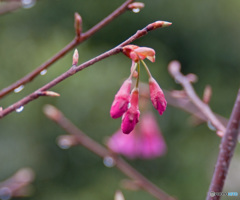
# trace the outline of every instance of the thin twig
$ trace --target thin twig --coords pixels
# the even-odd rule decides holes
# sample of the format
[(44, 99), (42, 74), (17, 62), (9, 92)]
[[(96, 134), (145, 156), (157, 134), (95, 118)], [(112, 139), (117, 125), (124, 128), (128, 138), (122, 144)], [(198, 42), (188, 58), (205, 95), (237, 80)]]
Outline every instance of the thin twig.
[(157, 28), (163, 27), (171, 25), (171, 23), (162, 21), (158, 21), (148, 25), (144, 28), (142, 30), (138, 30), (135, 34), (125, 41), (119, 45), (112, 49), (88, 61), (78, 66), (73, 66), (67, 71), (50, 82), (24, 98), (13, 104), (0, 112), (0, 118), (2, 118), (22, 106), (38, 98), (43, 91), (46, 91), (61, 82), (67, 78), (84, 69), (94, 64), (95, 63), (108, 57), (116, 54), (120, 52), (123, 46), (124, 46), (145, 35), (150, 31), (154, 30)]
[(5, 88), (0, 91), (0, 98), (8, 94), (16, 88), (27, 83), (31, 81), (37, 76), (41, 73), (40, 72), (46, 69), (54, 63), (79, 44), (81, 43), (90, 37), (99, 30), (105, 26), (127, 10), (128, 10), (128, 5), (134, 1), (135, 0), (127, 0), (119, 7), (113, 12), (108, 16), (93, 27), (86, 32), (76, 36), (73, 40), (51, 58), (44, 63), (28, 74), (19, 80)]
[[(186, 112), (187, 112), (201, 120), (206, 121), (207, 123), (208, 119), (195, 104), (192, 103), (187, 96), (185, 97), (175, 97), (171, 91), (163, 90), (164, 92), (165, 97), (168, 103), (168, 105), (170, 105), (177, 108), (181, 109)], [(228, 120), (222, 116), (216, 113), (213, 114), (218, 118), (218, 120), (225, 126), (227, 126)]]
[(14, 175), (0, 183), (0, 199), (9, 199), (13, 197), (20, 197), (27, 196), (29, 195), (29, 191), (28, 188), (34, 179), (34, 172), (29, 168), (23, 168), (19, 170), (14, 174)]
[(169, 68), (168, 68), (170, 73), (178, 83), (182, 85), (185, 91), (189, 98), (199, 109), (207, 118), (211, 123), (217, 130), (217, 134), (222, 137), (225, 132), (226, 129), (224, 125), (220, 122), (211, 109), (208, 104), (204, 103), (197, 95), (191, 83), (188, 78), (181, 73), (180, 70), (181, 67), (179, 62), (175, 61), (174, 61), (169, 64)]
[(224, 184), (228, 171), (231, 159), (234, 153), (235, 148), (237, 143), (238, 134), (240, 126), (240, 88), (238, 92), (238, 93), (232, 113), (224, 135), (221, 141), (220, 150), (215, 168), (211, 183), (209, 189), (206, 200), (219, 200), (221, 195), (217, 195), (213, 197), (210, 196), (210, 192), (222, 192)]
[(173, 200), (175, 199), (163, 191), (151, 182), (145, 177), (128, 164), (128, 163), (121, 158), (119, 157), (112, 157), (111, 152), (100, 144), (89, 137), (81, 131), (64, 116), (59, 110), (52, 106), (49, 105), (45, 107), (44, 111), (47, 116), (52, 120), (54, 121), (62, 128), (68, 133), (74, 136), (78, 140), (79, 144), (83, 146), (94, 153), (102, 158), (105, 158), (109, 156), (114, 159), (115, 165), (116, 167), (126, 175), (139, 183), (139, 186), (155, 197), (160, 200)]

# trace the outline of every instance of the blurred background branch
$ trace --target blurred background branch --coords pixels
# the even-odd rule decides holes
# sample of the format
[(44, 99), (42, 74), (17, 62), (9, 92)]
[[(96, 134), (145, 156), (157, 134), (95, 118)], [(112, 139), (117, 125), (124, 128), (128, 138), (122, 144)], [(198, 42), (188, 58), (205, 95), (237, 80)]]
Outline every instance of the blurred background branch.
[[(73, 124), (55, 107), (51, 105), (46, 105), (44, 108), (44, 112), (47, 117), (55, 122), (68, 133), (72, 135), (78, 143), (102, 158), (105, 159), (107, 158), (105, 165), (109, 167), (113, 167), (115, 165), (118, 169), (138, 183), (138, 184), (141, 188), (145, 190), (155, 197), (160, 200), (174, 200), (174, 198), (170, 196), (162, 190), (152, 183), (145, 177), (137, 171), (121, 158), (115, 155), (111, 155), (113, 154), (107, 149), (95, 141), (93, 140), (81, 131)], [(75, 146), (75, 142), (73, 142), (74, 144)], [(73, 146), (70, 144), (69, 142), (70, 146)]]

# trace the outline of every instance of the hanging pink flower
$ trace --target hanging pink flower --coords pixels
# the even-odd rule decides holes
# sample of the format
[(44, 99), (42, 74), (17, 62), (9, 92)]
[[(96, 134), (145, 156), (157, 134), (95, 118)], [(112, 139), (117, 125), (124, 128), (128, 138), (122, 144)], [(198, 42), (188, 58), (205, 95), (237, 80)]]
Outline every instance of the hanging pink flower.
[(131, 159), (138, 158), (149, 159), (158, 157), (164, 155), (166, 152), (167, 147), (163, 137), (156, 121), (152, 113), (150, 112), (143, 115), (141, 120), (137, 127), (133, 130), (131, 134), (123, 134), (121, 130), (118, 130), (114, 135), (110, 137), (107, 144), (110, 149), (114, 152), (125, 156)]
[[(150, 95), (153, 106), (157, 109), (161, 116), (166, 109), (167, 103), (165, 98), (163, 92), (158, 84), (152, 76), (149, 69), (146, 64), (143, 60), (146, 58), (150, 60), (151, 62), (155, 62), (155, 53), (154, 49), (147, 47), (139, 47), (135, 45), (127, 45), (122, 48), (122, 52), (132, 60), (131, 73), (129, 77), (123, 84), (116, 95), (110, 110), (110, 114), (112, 118), (117, 118), (122, 116), (122, 121), (121, 128), (123, 133), (128, 134), (133, 131), (135, 127), (139, 120), (140, 113), (138, 105), (139, 91), (139, 85), (140, 61), (144, 65), (149, 77), (149, 83)], [(132, 92), (130, 97), (130, 91), (132, 80), (131, 82), (132, 77), (136, 78), (136, 85)], [(165, 22), (155, 22), (153, 26), (163, 26)], [(170, 23), (166, 22), (166, 27)], [(131, 102), (129, 104), (129, 97)]]
[(158, 110), (158, 111), (161, 116), (166, 109), (167, 103), (167, 102), (165, 98), (164, 94), (162, 90), (156, 81), (153, 77), (150, 77), (149, 80), (149, 84), (150, 96), (152, 103), (156, 110)]
[(126, 79), (128, 80), (125, 80), (121, 87), (115, 96), (115, 98), (113, 102), (111, 107), (110, 114), (112, 118), (118, 118), (120, 117), (127, 111), (130, 97), (130, 93), (132, 81), (131, 79)]
[(138, 106), (139, 92), (137, 88), (134, 88), (131, 94), (130, 103), (130, 107), (123, 116), (122, 121), (121, 127), (123, 132), (123, 133), (128, 134), (132, 131), (137, 123), (138, 123), (140, 114), (139, 108)]

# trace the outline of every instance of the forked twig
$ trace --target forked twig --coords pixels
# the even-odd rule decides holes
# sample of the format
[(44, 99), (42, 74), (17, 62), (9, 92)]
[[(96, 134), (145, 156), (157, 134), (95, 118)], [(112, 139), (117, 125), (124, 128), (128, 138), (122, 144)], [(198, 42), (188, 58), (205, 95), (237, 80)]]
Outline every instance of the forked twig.
[(76, 35), (74, 39), (61, 50), (48, 60), (31, 72), (19, 80), (5, 88), (0, 91), (0, 98), (8, 94), (18, 87), (27, 83), (31, 81), (37, 76), (41, 73), (40, 72), (46, 69), (54, 63), (79, 44), (81, 43), (90, 37), (99, 30), (105, 26), (112, 21), (121, 14), (128, 10), (128, 5), (134, 1), (135, 0), (126, 0), (123, 4), (104, 19), (97, 24), (86, 32), (85, 33), (77, 34), (76, 30)]
[(44, 113), (45, 113), (47, 117), (54, 121), (62, 128), (68, 133), (74, 136), (78, 143), (94, 153), (102, 158), (105, 158), (109, 156), (114, 160), (115, 164), (116, 167), (126, 175), (137, 182), (140, 187), (155, 197), (160, 200), (173, 200), (175, 199), (163, 191), (151, 182), (145, 177), (128, 164), (128, 163), (121, 158), (119, 157), (112, 157), (111, 152), (100, 144), (95, 141), (89, 137), (81, 131), (71, 122), (56, 108), (52, 106), (48, 105), (44, 107)]
[(31, 101), (32, 101), (38, 98), (43, 91), (46, 91), (61, 82), (67, 78), (84, 69), (94, 64), (95, 63), (108, 57), (116, 54), (120, 52), (123, 46), (124, 46), (145, 35), (150, 31), (154, 30), (161, 27), (165, 27), (171, 25), (171, 23), (162, 21), (158, 21), (148, 25), (144, 28), (140, 30), (138, 30), (135, 34), (125, 41), (119, 45), (112, 49), (88, 61), (78, 66), (73, 66), (67, 71), (53, 80), (37, 90), (29, 95), (20, 100), (6, 108), (1, 111), (0, 112), (0, 118), (1, 118), (7, 115), (20, 107), (25, 105)]
[(217, 134), (222, 137), (225, 132), (226, 129), (224, 125), (218, 119), (215, 115), (211, 109), (208, 104), (204, 103), (197, 95), (195, 92), (194, 88), (193, 88), (191, 83), (188, 78), (181, 73), (180, 70), (181, 67), (179, 62), (175, 61), (173, 61), (169, 64), (169, 68), (168, 68), (170, 73), (178, 83), (182, 85), (187, 95), (192, 102), (207, 118), (211, 123), (217, 130)]

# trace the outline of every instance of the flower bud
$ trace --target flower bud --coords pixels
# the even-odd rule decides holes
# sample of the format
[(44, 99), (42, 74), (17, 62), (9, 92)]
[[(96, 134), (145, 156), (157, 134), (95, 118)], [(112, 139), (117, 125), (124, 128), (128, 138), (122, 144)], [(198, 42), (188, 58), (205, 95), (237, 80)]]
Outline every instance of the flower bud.
[(120, 117), (127, 111), (130, 97), (130, 93), (132, 81), (131, 79), (126, 79), (128, 80), (125, 80), (121, 87), (115, 96), (115, 98), (113, 102), (111, 107), (110, 114), (112, 118), (118, 118)]
[(127, 111), (123, 116), (122, 121), (121, 128), (123, 132), (123, 133), (128, 134), (132, 131), (137, 123), (138, 123), (140, 114), (139, 108), (138, 106), (139, 92), (137, 88), (134, 88), (131, 94), (130, 105), (131, 103), (130, 107)]
[(73, 55), (73, 60), (72, 65), (76, 66), (78, 63), (79, 56), (78, 51), (76, 48)]
[(74, 25), (76, 33), (76, 35), (79, 39), (81, 37), (82, 27), (82, 19), (80, 15), (76, 12), (74, 16), (75, 20)]
[(140, 60), (144, 60), (146, 58), (150, 60), (152, 62), (156, 61), (155, 60), (155, 53), (154, 49), (147, 47), (139, 47), (135, 45), (127, 45), (123, 47), (123, 51), (122, 52), (131, 59), (133, 60), (131, 61), (138, 62)]
[(164, 94), (162, 90), (156, 81), (152, 76), (150, 79), (149, 77), (149, 82), (150, 96), (152, 103), (156, 110), (158, 110), (158, 111), (161, 116), (166, 109), (167, 104)]

